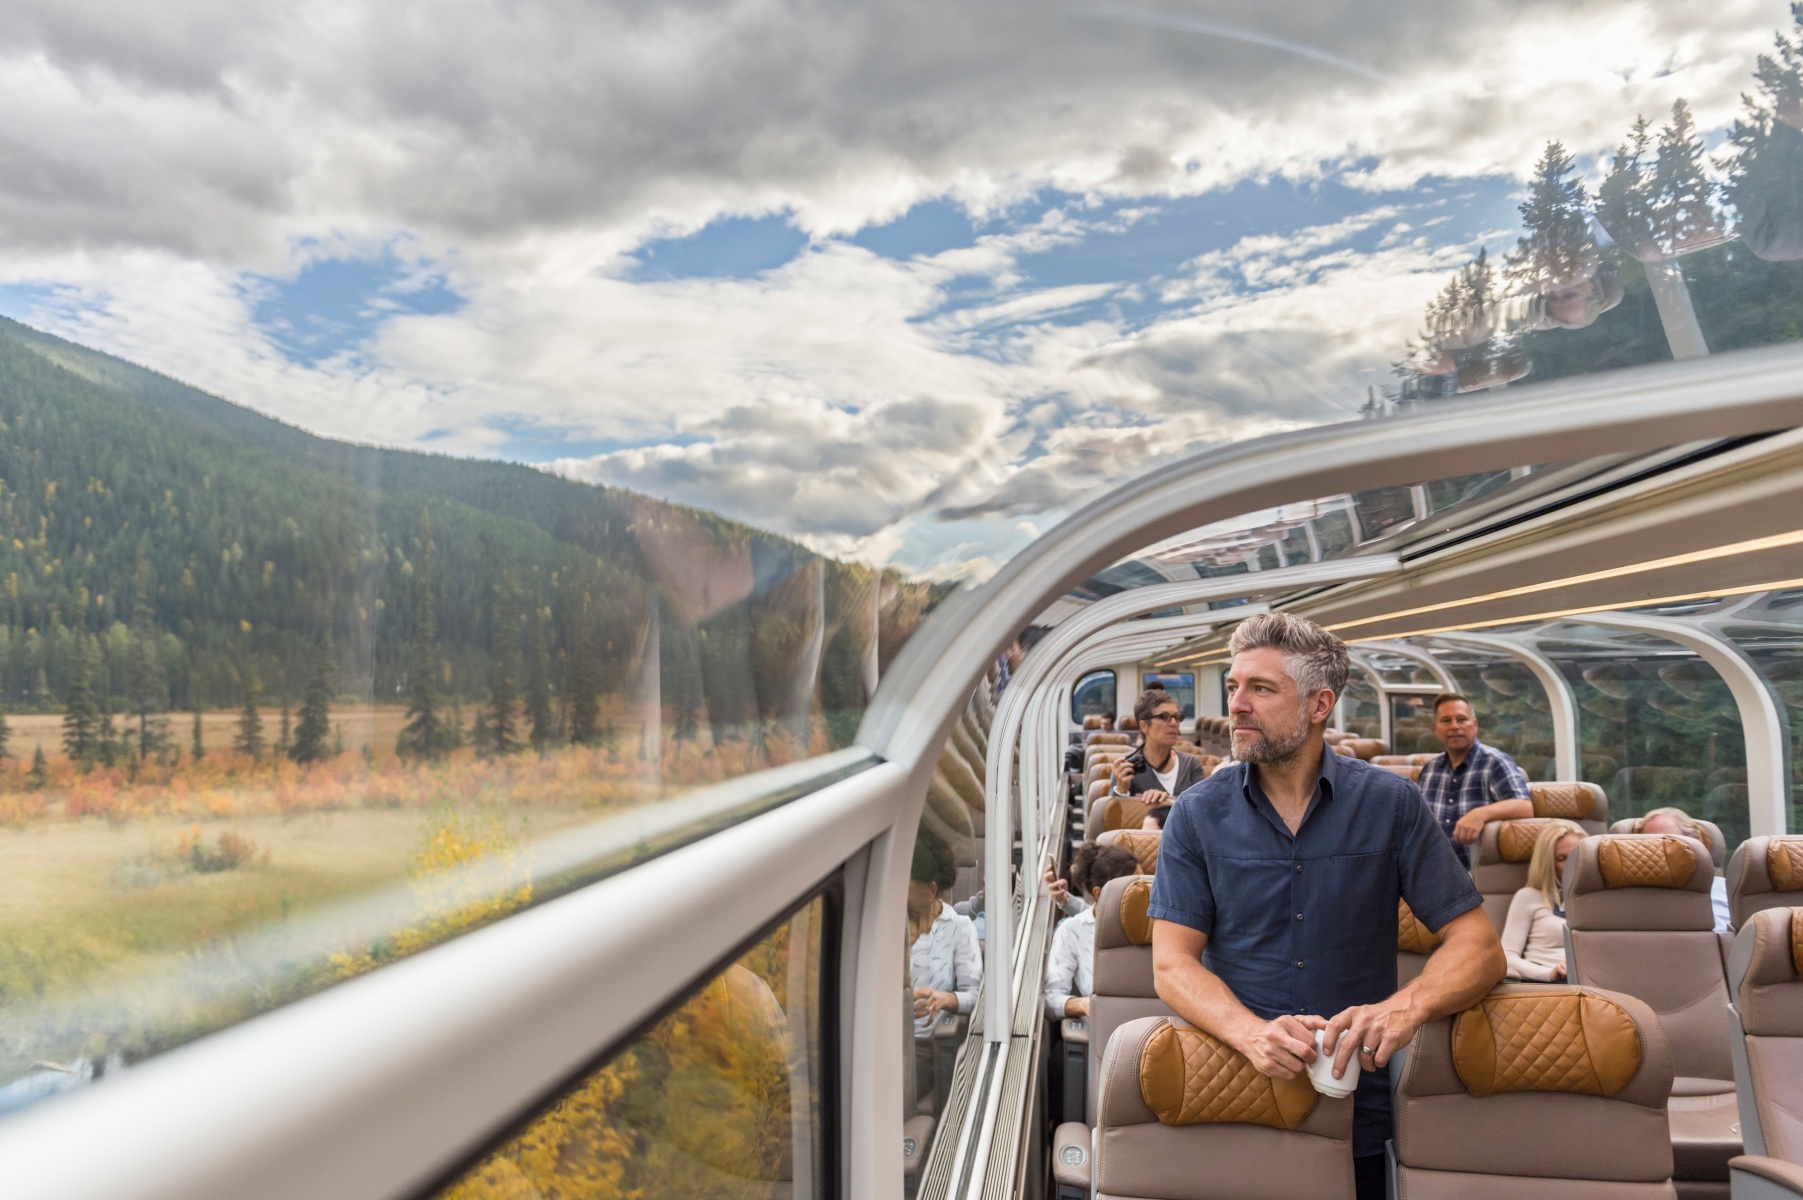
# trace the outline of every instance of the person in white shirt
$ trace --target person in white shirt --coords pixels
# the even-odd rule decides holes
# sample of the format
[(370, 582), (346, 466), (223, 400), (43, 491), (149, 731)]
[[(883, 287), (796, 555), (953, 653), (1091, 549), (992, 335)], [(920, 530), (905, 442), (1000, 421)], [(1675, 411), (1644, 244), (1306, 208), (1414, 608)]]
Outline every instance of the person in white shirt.
[(914, 1025), (917, 1051), (925, 1044), (930, 1055), (931, 1040), (942, 1013), (961, 1014), (971, 1012), (982, 977), (982, 956), (973, 920), (960, 914), (940, 898), (942, 892), (949, 891), (955, 879), (955, 864), (947, 846), (923, 827), (918, 834), (908, 890), (907, 910)]
[[(1644, 834), (1661, 834), (1690, 837), (1701, 843), (1707, 850), (1710, 846), (1710, 837), (1697, 821), (1681, 809), (1674, 807), (1665, 807), (1649, 811), (1641, 820), (1637, 832)], [(1715, 932), (1727, 932), (1731, 931), (1731, 915), (1726, 892), (1725, 877), (1717, 872), (1712, 881), (1711, 896)]]
[(1566, 922), (1562, 896), (1562, 879), (1569, 856), (1587, 835), (1583, 827), (1570, 820), (1555, 820), (1538, 834), (1528, 868), (1528, 885), (1513, 895), (1501, 938), (1510, 979), (1557, 983), (1568, 978), (1565, 945)]
[(1095, 905), (1107, 883), (1118, 878), (1139, 873), (1137, 859), (1125, 849), (1086, 842), (1080, 846), (1072, 862), (1070, 885), (1078, 894), (1088, 896), (1089, 903), (1076, 915), (1063, 920), (1054, 931), (1044, 992), (1046, 1012), (1052, 1020), (1088, 1016), (1093, 983), (1094, 941), (1096, 917)]

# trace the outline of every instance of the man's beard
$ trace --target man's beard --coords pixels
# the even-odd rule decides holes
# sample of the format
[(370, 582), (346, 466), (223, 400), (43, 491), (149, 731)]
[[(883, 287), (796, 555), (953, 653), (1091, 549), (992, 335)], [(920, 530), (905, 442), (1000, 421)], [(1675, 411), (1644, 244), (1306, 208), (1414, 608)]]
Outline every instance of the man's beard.
[[(1235, 727), (1232, 732), (1233, 751), (1236, 759), (1243, 762), (1265, 765), (1282, 764), (1294, 759), (1308, 740), (1309, 724), (1298, 713), (1299, 720), (1288, 734), (1275, 734), (1262, 724), (1251, 727)], [(1247, 734), (1251, 745), (1241, 751), (1241, 733)]]

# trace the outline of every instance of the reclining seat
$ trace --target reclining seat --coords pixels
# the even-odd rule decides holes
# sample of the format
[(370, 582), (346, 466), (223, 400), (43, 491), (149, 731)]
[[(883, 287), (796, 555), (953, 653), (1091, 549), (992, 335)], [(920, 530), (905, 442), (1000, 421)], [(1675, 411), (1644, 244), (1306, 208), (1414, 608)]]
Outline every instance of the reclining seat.
[(1427, 959), (1441, 944), (1442, 938), (1419, 921), (1405, 900), (1399, 900), (1399, 912), (1397, 984), (1399, 988), (1406, 986), (1417, 978), (1425, 966)]
[(1486, 823), (1472, 854), (1471, 878), (1483, 898), (1484, 910), (1499, 933), (1503, 930), (1511, 900), (1515, 893), (1527, 885), (1527, 872), (1534, 845), (1547, 820), (1537, 817)]
[(1576, 821), (1592, 835), (1605, 833), (1608, 820), (1607, 792), (1593, 782), (1530, 782), (1529, 790), (1535, 818), (1560, 818)]
[(1675, 1195), (1666, 1108), (1673, 1077), (1671, 1053), (1653, 1011), (1632, 996), (1566, 985), (1520, 984), (1498, 987), (1470, 1010), (1425, 1024), (1412, 1041), (1395, 1091), (1395, 1194), (1413, 1200), (1492, 1200), (1527, 1196), (1577, 1200), (1671, 1200)]
[[(1715, 871), (1719, 876), (1724, 871), (1728, 856), (1725, 837), (1718, 825), (1707, 820), (1695, 819), (1706, 835), (1707, 846)], [(1629, 817), (1614, 822), (1607, 831), (1613, 834), (1636, 834), (1642, 832), (1644, 817)]]
[(1738, 934), (1729, 961), (1730, 992), (1735, 1002), (1730, 1015), (1735, 1029), (1734, 1064), (1743, 1137), (1748, 1155), (1768, 1156), (1803, 1168), (1803, 908), (1767, 908), (1751, 915)]
[(1732, 923), (1737, 930), (1745, 927), (1753, 913), (1770, 908), (1784, 908), (1803, 903), (1803, 836), (1763, 836), (1750, 839), (1737, 847), (1727, 866), (1726, 885)]
[(1353, 1200), (1352, 1098), (1333, 1099), (1317, 1094), (1304, 1075), (1284, 1082), (1260, 1075), (1245, 1057), (1203, 1031), (1164, 1017), (1146, 1017), (1123, 1024), (1111, 1039), (1103, 1068), (1095, 1146), (1095, 1197), (1102, 1200)]
[(1099, 845), (1119, 847), (1134, 855), (1141, 873), (1149, 876), (1155, 874), (1162, 837), (1162, 831), (1141, 829), (1119, 829), (1102, 832), (1096, 840)]
[(1725, 1196), (1729, 1159), (1741, 1151), (1726, 1014), (1728, 996), (1710, 899), (1713, 865), (1704, 845), (1690, 838), (1662, 835), (1608, 835), (1586, 839), (1566, 866), (1568, 955), (1574, 983), (1626, 993), (1646, 1003), (1658, 1017), (1671, 1050), (1675, 1074), (1669, 1110), (1675, 1177), (1681, 1196)]

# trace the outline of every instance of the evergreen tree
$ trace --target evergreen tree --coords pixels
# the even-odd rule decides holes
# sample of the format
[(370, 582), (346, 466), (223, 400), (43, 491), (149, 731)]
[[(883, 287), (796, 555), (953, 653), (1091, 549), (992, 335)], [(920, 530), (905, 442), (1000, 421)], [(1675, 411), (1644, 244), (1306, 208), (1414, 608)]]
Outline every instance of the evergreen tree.
[(41, 789), (48, 781), (48, 763), (40, 742), (35, 748), (31, 766), (27, 776), (27, 785), (33, 790)]
[(99, 754), (100, 714), (92, 688), (93, 650), (85, 635), (78, 634), (69, 667), (69, 673), (64, 692), (63, 744), (68, 757), (83, 766), (91, 764)]
[(0, 709), (0, 759), (12, 757), (10, 746), (11, 731), (5, 715), (4, 709)]
[(1758, 257), (1770, 261), (1793, 261), (1803, 257), (1803, 3), (1792, 3), (1791, 12), (1796, 38), (1780, 32), (1775, 36), (1776, 55), (1759, 55), (1755, 72), (1756, 96), (1742, 94), (1743, 114), (1731, 126), (1727, 140), (1733, 149), (1723, 196), (1737, 210), (1740, 236)]
[(131, 628), (131, 659), (127, 679), (128, 700), (138, 725), (138, 755), (145, 760), (165, 748), (168, 741), (167, 721), (160, 715), (168, 703), (167, 690), (158, 651), (153, 595), (154, 583), (148, 556), (140, 545), (133, 570), (133, 602)]
[(595, 645), (591, 596), (585, 592), (577, 612), (573, 651), (566, 675), (566, 707), (568, 712), (570, 741), (577, 744), (589, 744), (595, 740), (599, 713), (599, 696), (600, 664)]
[(288, 755), (291, 749), (292, 727), (292, 717), (288, 698), (284, 696), (280, 710), (278, 733), (278, 739), (274, 748), (274, 752), (278, 758)]
[(516, 753), (520, 747), (516, 724), (518, 701), (514, 681), (514, 649), (517, 642), (517, 630), (507, 592), (502, 590), (493, 607), (494, 642), (489, 663), (487, 724), (490, 750), (498, 757)]
[(446, 741), (441, 726), (442, 719), (435, 675), (438, 668), (433, 588), (433, 548), (429, 512), (422, 509), (419, 534), (420, 548), (414, 575), (416, 628), (408, 659), (407, 683), (409, 702), (406, 722), (398, 740), (397, 749), (404, 757), (432, 757), (442, 752)]
[(124, 731), (116, 725), (110, 697), (102, 705), (96, 728), (95, 751), (102, 766), (111, 767), (129, 751), (129, 743)]
[(241, 708), (234, 743), (234, 750), (255, 759), (260, 758), (264, 747), (262, 724), (259, 706), (261, 695), (260, 683), (255, 674), (247, 670), (243, 679)]
[(313, 762), (326, 756), (330, 726), (329, 713), (332, 694), (331, 649), (328, 641), (318, 653), (303, 696), (293, 745), (289, 752), (294, 761), (304, 764)]
[(490, 733), (488, 721), (488, 710), (485, 705), (477, 704), (470, 731), (470, 743), (480, 757), (487, 757), (490, 752)]
[(1615, 151), (1610, 170), (1598, 189), (1598, 219), (1614, 241), (1634, 257), (1643, 258), (1654, 252), (1650, 194), (1650, 167), (1647, 157), (1651, 142), (1650, 124), (1643, 115), (1636, 119), (1628, 139)]
[(1557, 140), (1548, 143), (1535, 169), (1528, 198), (1518, 207), (1527, 231), (1506, 261), (1505, 277), (1526, 292), (1541, 292), (1548, 287), (1583, 279), (1596, 269), (1599, 256), (1588, 218), (1588, 199), (1583, 183), (1574, 177), (1576, 163)]
[(531, 726), (530, 738), (532, 746), (542, 755), (556, 737), (556, 718), (553, 709), (544, 611), (538, 610), (530, 618), (526, 660), (525, 703)]
[(1656, 242), (1668, 256), (1717, 244), (1726, 237), (1726, 227), (1714, 201), (1720, 187), (1706, 175), (1705, 143), (1698, 134), (1686, 100), (1675, 100), (1669, 123), (1660, 130), (1650, 180), (1650, 219)]
[(195, 761), (199, 761), (205, 757), (205, 751), (203, 737), (202, 710), (197, 703), (192, 712), (191, 744), (190, 755)]

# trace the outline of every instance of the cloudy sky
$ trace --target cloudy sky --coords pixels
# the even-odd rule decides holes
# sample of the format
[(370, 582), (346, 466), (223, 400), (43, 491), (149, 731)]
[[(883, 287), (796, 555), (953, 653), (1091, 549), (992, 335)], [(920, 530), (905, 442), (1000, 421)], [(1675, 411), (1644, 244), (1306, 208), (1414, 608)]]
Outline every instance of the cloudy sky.
[(1548, 137), (1562, 138), (1589, 172), (1640, 112), (1659, 117), (1681, 95), (1717, 138), (1786, 11), (1783, 0), (1358, 0), (1101, 3), (767, 0), (452, 0), (371, 4), (346, 0), (0, 0), (0, 311), (331, 436), (522, 461), (723, 511), (839, 553), (939, 573), (989, 570), (1090, 490), (1200, 443), (1347, 417), (1381, 383), (1446, 275), (1479, 248), (1512, 246), (1522, 181)]

